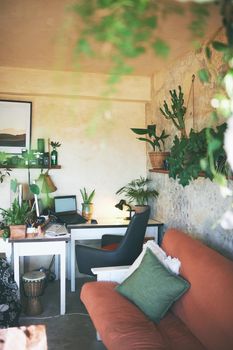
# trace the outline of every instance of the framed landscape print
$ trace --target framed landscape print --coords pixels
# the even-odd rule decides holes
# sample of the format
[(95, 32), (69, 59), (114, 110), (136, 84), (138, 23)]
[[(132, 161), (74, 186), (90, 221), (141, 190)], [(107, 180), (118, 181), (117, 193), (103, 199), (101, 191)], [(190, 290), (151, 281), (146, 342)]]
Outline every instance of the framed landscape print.
[(31, 133), (32, 104), (32, 102), (24, 101), (16, 101), (0, 100), (0, 151), (11, 153), (21, 153), (22, 149), (30, 149)]

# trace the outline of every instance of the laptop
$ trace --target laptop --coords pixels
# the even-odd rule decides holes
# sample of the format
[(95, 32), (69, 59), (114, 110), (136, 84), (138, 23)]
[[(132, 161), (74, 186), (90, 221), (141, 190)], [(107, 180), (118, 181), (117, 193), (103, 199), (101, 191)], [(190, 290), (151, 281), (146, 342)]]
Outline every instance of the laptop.
[(77, 212), (77, 205), (76, 196), (74, 195), (70, 195), (66, 196), (58, 196), (54, 197), (54, 201), (55, 215), (57, 218), (59, 222), (66, 224), (78, 224), (85, 223), (87, 220), (79, 214)]

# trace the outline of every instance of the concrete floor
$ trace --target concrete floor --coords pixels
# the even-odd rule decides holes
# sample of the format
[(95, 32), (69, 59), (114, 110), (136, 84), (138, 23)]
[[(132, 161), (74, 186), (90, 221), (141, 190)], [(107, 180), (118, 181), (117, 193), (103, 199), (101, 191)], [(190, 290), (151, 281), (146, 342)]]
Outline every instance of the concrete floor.
[[(59, 285), (59, 281), (49, 282), (41, 299), (43, 304), (44, 310), (41, 315), (33, 317), (29, 317), (22, 313), (20, 320), (20, 325), (45, 324), (46, 328), (48, 344), (48, 350), (104, 350), (106, 349), (102, 342), (96, 340), (96, 335), (94, 327), (90, 319), (84, 306), (81, 302), (79, 297), (81, 288), (81, 286), (87, 281), (93, 280), (90, 278), (78, 278), (76, 282), (76, 292), (70, 293), (70, 284), (67, 280), (66, 311), (66, 315), (61, 316), (59, 313), (60, 306), (59, 295), (60, 297)], [(24, 305), (24, 298), (22, 302)]]

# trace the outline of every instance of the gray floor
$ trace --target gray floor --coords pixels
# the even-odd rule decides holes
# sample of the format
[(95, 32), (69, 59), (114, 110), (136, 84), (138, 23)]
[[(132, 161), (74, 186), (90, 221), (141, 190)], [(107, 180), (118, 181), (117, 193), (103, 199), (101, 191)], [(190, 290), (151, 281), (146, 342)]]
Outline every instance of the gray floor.
[[(45, 324), (46, 328), (48, 344), (48, 350), (73, 350), (77, 349), (82, 350), (104, 350), (106, 349), (102, 343), (96, 340), (96, 335), (94, 327), (90, 319), (84, 306), (81, 302), (79, 296), (82, 284), (93, 279), (79, 278), (76, 282), (77, 288), (76, 292), (72, 293), (70, 291), (70, 284), (68, 280), (67, 284), (66, 307), (66, 315), (62, 316), (59, 313), (60, 309), (59, 292), (59, 281), (49, 282), (42, 299), (44, 310), (41, 315), (34, 317), (29, 317), (22, 313), (20, 320), (20, 325), (41, 324)], [(24, 300), (21, 301), (24, 305)]]

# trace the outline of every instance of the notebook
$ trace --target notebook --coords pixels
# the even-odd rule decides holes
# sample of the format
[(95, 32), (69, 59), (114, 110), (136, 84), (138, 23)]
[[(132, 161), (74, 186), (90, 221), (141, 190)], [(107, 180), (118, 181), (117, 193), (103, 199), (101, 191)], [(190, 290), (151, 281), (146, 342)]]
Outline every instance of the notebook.
[(54, 197), (54, 200), (55, 214), (58, 219), (59, 222), (66, 224), (78, 224), (85, 223), (86, 219), (81, 216), (81, 215), (77, 213), (77, 205), (76, 196), (74, 195), (69, 195), (67, 196), (58, 196)]

